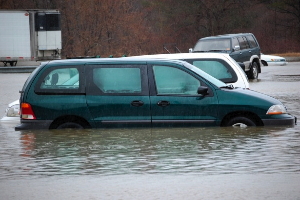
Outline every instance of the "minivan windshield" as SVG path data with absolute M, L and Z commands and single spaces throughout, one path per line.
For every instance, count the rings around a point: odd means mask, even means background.
M 195 46 L 194 48 L 194 52 L 219 52 L 219 51 L 223 52 L 230 51 L 231 47 L 230 40 L 229 38 L 224 38 L 226 39 L 215 39 L 199 40 Z
M 227 85 L 223 82 L 213 77 L 200 69 L 193 65 L 186 62 L 185 65 L 185 67 L 200 75 L 202 77 L 216 86 L 220 88 L 222 87 L 226 87 Z

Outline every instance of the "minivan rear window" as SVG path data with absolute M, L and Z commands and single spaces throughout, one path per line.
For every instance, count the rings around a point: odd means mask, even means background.
M 77 69 L 75 68 L 65 68 L 61 69 L 56 69 L 50 72 L 44 79 L 40 87 L 42 89 L 53 89 L 57 88 L 66 89 L 78 89 L 79 87 L 79 74 Z
M 36 85 L 35 90 L 36 93 L 52 93 L 50 94 L 57 93 L 61 94 L 64 93 L 76 93 L 80 92 L 80 75 L 79 70 L 77 67 L 73 67 L 69 66 L 71 67 L 62 67 L 48 68 L 41 76 Z

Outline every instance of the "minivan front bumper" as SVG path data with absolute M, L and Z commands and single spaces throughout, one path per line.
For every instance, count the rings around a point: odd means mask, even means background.
M 297 124 L 297 117 L 289 115 L 288 116 L 284 118 L 270 119 L 262 119 L 262 120 L 264 124 L 264 126 L 293 126 Z

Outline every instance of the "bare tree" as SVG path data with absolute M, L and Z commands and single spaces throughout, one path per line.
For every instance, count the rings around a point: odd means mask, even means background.
M 100 55 L 101 57 L 129 55 L 149 54 L 166 52 L 163 48 L 164 44 L 175 44 L 183 52 L 187 52 L 189 47 L 192 47 L 199 38 L 212 35 L 241 32 L 251 32 L 255 34 L 264 50 L 268 52 L 299 51 L 300 47 L 300 0 L 255 0 L 251 1 L 237 0 L 191 0 L 187 1 L 179 0 L 78 0 L 47 0 L 43 1 L 37 0 L 0 0 L 0 9 L 58 9 L 61 13 L 63 56 L 73 57 L 78 56 L 91 56 Z

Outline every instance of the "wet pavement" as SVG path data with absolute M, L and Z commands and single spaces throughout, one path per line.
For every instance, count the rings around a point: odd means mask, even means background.
M 9 123 L 0 123 L 0 199 L 125 199 L 220 199 L 224 200 L 245 199 L 300 199 L 300 130 L 299 125 L 292 127 L 259 127 L 237 128 L 226 127 L 202 128 L 160 128 L 150 129 L 146 128 L 128 129 L 58 130 L 44 130 L 14 131 L 15 122 Z M 250 82 L 250 88 L 277 98 L 285 104 L 289 112 L 299 118 L 300 114 L 300 62 L 294 62 L 284 66 L 270 66 L 262 68 L 263 73 L 259 75 L 259 79 Z M 0 74 L 0 86 L 1 90 L 0 105 L 0 112 L 6 108 L 7 104 L 19 98 L 18 92 L 29 74 Z

